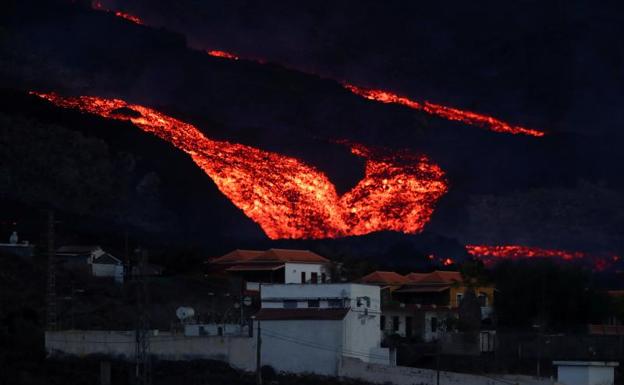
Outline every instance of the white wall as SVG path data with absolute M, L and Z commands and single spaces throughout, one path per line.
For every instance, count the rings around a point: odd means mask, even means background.
M 339 368 L 339 372 L 340 376 L 360 380 L 371 383 L 384 384 L 391 383 L 395 385 L 435 385 L 437 374 L 435 370 L 396 366 L 394 367 L 372 363 L 366 363 L 353 358 L 344 357 Z M 522 385 L 552 385 L 551 381 L 547 379 L 537 379 L 529 377 L 519 376 L 503 376 L 501 375 L 489 377 L 451 372 L 440 371 L 440 385 L 499 385 L 507 383 Z
M 376 361 L 377 362 L 383 362 L 388 363 L 389 353 L 382 353 L 380 346 L 381 342 L 380 318 L 381 314 L 380 299 L 380 290 L 378 286 L 366 285 L 354 285 L 350 286 L 350 302 L 351 310 L 345 318 L 344 342 L 343 355 L 358 358 L 366 362 Z M 358 298 L 360 298 L 359 302 L 360 306 L 358 308 Z
M 300 263 L 285 263 L 285 284 L 298 284 L 302 283 L 301 280 L 301 272 L 305 272 L 307 281 L 311 280 L 311 273 L 313 272 L 317 273 L 318 277 L 318 283 L 321 283 L 321 275 L 325 274 L 328 281 L 329 279 L 329 271 L 326 265 L 322 264 Z
M 577 364 L 566 366 L 568 365 L 558 365 L 558 382 L 564 385 L 614 385 L 614 367 L 601 362 L 590 365 L 583 365 Z
M 255 338 L 243 337 L 186 337 L 182 335 L 161 332 L 156 336 L 150 336 L 150 353 L 161 359 L 170 360 L 210 359 L 226 361 L 235 368 L 251 371 L 256 369 L 256 351 Z M 47 352 L 52 355 L 60 353 L 81 356 L 93 354 L 100 354 L 129 359 L 134 359 L 136 345 L 134 331 L 73 331 L 46 331 L 45 336 L 45 347 Z
M 99 277 L 114 277 L 119 274 L 118 270 L 120 269 L 123 271 L 123 265 L 107 264 L 101 264 L 95 263 L 91 265 L 93 275 Z M 121 275 L 123 276 L 123 272 Z
M 262 365 L 269 365 L 278 371 L 284 371 L 298 373 L 314 373 L 324 375 L 337 375 L 341 348 L 342 320 L 277 320 L 271 321 L 266 320 L 260 321 L 262 336 Z

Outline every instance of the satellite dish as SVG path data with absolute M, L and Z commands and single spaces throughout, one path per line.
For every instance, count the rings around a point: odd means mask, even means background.
M 195 312 L 193 308 L 189 307 L 178 307 L 176 311 L 176 315 L 179 320 L 183 321 L 187 320 L 191 318 L 195 315 Z

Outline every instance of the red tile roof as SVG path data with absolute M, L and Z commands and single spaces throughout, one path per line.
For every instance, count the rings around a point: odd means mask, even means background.
M 230 263 L 237 263 L 247 261 L 264 253 L 263 251 L 251 250 L 244 250 L 236 249 L 220 257 L 215 258 L 210 261 L 213 263 L 221 263 L 225 264 Z
M 437 270 L 430 273 L 422 274 L 424 273 L 412 273 L 407 277 L 411 277 L 411 283 L 422 284 L 426 283 L 428 284 L 432 283 L 445 284 L 452 284 L 456 282 L 462 283 L 462 278 L 460 273 L 456 271 L 439 271 Z
M 311 251 L 307 250 L 281 249 L 272 249 L 264 251 L 256 250 L 235 250 L 220 257 L 213 259 L 210 263 L 225 264 L 257 263 L 274 262 L 325 263 L 329 263 L 329 260 Z
M 239 265 L 235 265 L 230 267 L 225 270 L 227 271 L 272 271 L 277 270 L 284 267 L 284 264 L 241 264 Z
M 615 335 L 624 336 L 624 325 L 614 325 L 594 324 L 590 324 L 588 330 L 589 328 L 589 334 L 596 335 Z
M 390 285 L 400 285 L 410 282 L 406 277 L 395 272 L 387 271 L 376 271 L 361 278 L 360 281 L 362 283 L 377 284 Z
M 342 320 L 347 314 L 349 312 L 349 308 L 313 308 L 295 309 L 273 308 L 264 308 L 255 314 L 255 319 L 260 320 Z

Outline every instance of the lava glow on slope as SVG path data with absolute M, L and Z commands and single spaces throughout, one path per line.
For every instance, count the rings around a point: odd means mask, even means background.
M 493 117 L 473 112 L 445 106 L 428 102 L 418 102 L 385 90 L 380 90 L 368 89 L 343 82 L 344 88 L 359 96 L 375 101 L 388 104 L 398 104 L 442 118 L 453 121 L 458 121 L 469 125 L 486 129 L 496 132 L 541 137 L 546 134 L 542 131 L 516 126 L 510 124 Z M 206 50 L 209 55 L 226 59 L 239 60 L 239 56 L 229 52 L 218 50 Z M 261 60 L 254 60 L 261 64 L 265 62 Z
M 603 270 L 620 261 L 620 256 L 614 255 L 608 257 L 592 255 L 583 252 L 552 249 L 515 245 L 501 245 L 497 246 L 487 245 L 466 245 L 466 249 L 469 254 L 482 260 L 487 264 L 492 264 L 499 260 L 505 259 L 536 258 L 554 258 L 566 261 L 577 260 L 582 260 L 591 261 L 597 270 Z
M 225 51 L 217 50 L 206 50 L 206 53 L 211 56 L 216 57 L 233 60 L 237 60 L 240 58 L 239 57 L 231 53 Z
M 344 87 L 355 94 L 371 100 L 386 103 L 398 104 L 449 120 L 462 122 L 466 124 L 483 128 L 496 132 L 527 135 L 531 136 L 540 137 L 544 136 L 544 132 L 537 130 L 512 125 L 489 116 L 432 103 L 428 102 L 418 102 L 391 92 L 382 90 L 367 89 L 349 84 L 344 84 Z
M 379 153 L 361 145 L 351 145 L 352 154 L 366 159 L 365 177 L 350 191 L 339 197 L 334 186 L 322 172 L 296 159 L 249 146 L 206 138 L 196 127 L 144 106 L 128 103 L 119 99 L 107 99 L 93 96 L 63 97 L 53 93 L 32 93 L 58 106 L 77 109 L 111 119 L 130 121 L 142 130 L 153 134 L 189 154 L 197 165 L 213 180 L 221 192 L 249 217 L 260 225 L 269 238 L 330 238 L 365 234 L 377 231 L 389 230 L 410 233 L 419 233 L 430 218 L 437 200 L 448 191 L 444 171 L 426 157 L 403 153 L 393 154 Z
M 132 22 L 136 24 L 142 25 L 144 24 L 142 20 L 138 17 L 124 12 L 118 11 L 114 11 L 110 10 L 103 6 L 101 2 L 97 0 L 93 0 L 91 4 L 92 9 L 93 9 L 106 12 L 114 13 L 115 16 L 125 19 Z

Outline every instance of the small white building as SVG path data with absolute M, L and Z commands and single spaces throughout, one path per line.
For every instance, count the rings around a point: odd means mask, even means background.
M 614 368 L 620 365 L 616 362 L 598 361 L 554 361 L 553 363 L 557 368 L 557 379 L 559 384 L 566 385 L 614 385 Z
M 119 282 L 123 282 L 124 272 L 124 267 L 122 261 L 108 253 L 104 253 L 92 259 L 91 263 L 91 271 L 93 276 L 100 277 L 112 277 Z
M 313 373 L 325 375 L 338 375 L 341 362 L 344 357 L 356 358 L 364 362 L 388 364 L 392 362 L 389 349 L 381 347 L 380 314 L 380 287 L 369 285 L 347 283 L 310 285 L 302 284 L 263 284 L 260 291 L 262 304 L 262 308 L 255 316 L 255 337 L 259 326 L 261 333 L 261 365 L 269 365 L 278 371 L 284 371 L 296 373 Z

